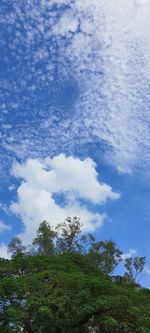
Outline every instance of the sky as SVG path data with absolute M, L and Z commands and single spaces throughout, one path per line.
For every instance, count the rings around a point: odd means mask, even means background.
M 133 255 L 146 256 L 146 264 L 141 281 L 143 285 L 150 288 L 150 244 L 149 240 L 150 228 L 150 40 L 149 36 L 150 26 L 150 0 L 1 0 L 0 5 L 0 155 L 0 256 L 8 259 L 7 246 L 12 237 L 20 237 L 25 245 L 31 243 L 40 222 L 45 218 L 54 227 L 68 216 L 80 216 L 84 232 L 93 232 L 97 239 L 113 239 L 124 253 L 125 258 Z

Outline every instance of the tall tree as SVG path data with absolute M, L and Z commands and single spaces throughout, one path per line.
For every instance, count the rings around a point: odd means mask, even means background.
M 109 274 L 113 272 L 115 268 L 122 260 L 122 251 L 119 250 L 116 246 L 115 242 L 114 242 L 111 240 L 107 241 L 105 241 L 93 242 L 88 254 L 89 261 L 94 265 L 99 268 L 100 272 L 104 274 Z
M 12 257 L 15 257 L 17 255 L 22 255 L 25 251 L 25 246 L 22 245 L 22 240 L 20 238 L 16 237 L 14 238 L 10 241 L 10 242 L 8 246 L 8 252 L 11 253 Z
M 56 232 L 52 230 L 50 226 L 46 220 L 43 220 L 39 226 L 38 230 L 37 231 L 37 235 L 35 239 L 33 241 L 33 246 L 34 244 L 37 248 L 38 252 L 39 253 L 47 255 L 52 255 L 54 252 L 54 240 L 57 234 Z
M 71 218 L 72 217 L 67 217 L 65 221 L 57 226 L 57 230 L 60 235 L 57 240 L 57 248 L 59 253 L 70 252 L 77 252 L 81 251 L 82 247 L 80 242 L 79 239 L 79 234 L 81 233 L 81 229 L 82 225 L 79 218 L 75 217 Z
M 132 258 L 127 258 L 125 261 L 125 267 L 127 271 L 125 274 L 125 278 L 133 281 L 137 281 L 137 280 L 141 274 L 144 268 L 146 259 L 145 257 L 139 257 L 137 256 L 133 258 L 131 257 Z

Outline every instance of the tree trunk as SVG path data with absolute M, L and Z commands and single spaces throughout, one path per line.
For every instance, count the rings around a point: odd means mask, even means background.
M 26 324 L 23 330 L 23 333 L 33 333 L 33 331 L 30 326 L 29 324 Z
M 58 327 L 56 327 L 55 333 L 62 333 L 62 330 Z

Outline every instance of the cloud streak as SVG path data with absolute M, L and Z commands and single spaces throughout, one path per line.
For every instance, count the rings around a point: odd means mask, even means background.
M 11 230 L 11 226 L 7 224 L 6 224 L 2 221 L 0 219 L 0 233 L 4 233 L 3 232 Z

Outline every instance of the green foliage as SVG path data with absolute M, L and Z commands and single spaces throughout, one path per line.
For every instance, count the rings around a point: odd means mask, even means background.
M 144 268 L 146 259 L 144 258 L 146 257 L 137 257 L 137 256 L 133 258 L 127 258 L 125 261 L 125 267 L 127 271 L 126 275 L 125 273 L 125 278 L 131 280 L 136 281 L 136 280 L 142 272 Z
M 22 245 L 22 241 L 17 237 L 13 238 L 10 242 L 8 246 L 8 252 L 12 254 L 12 257 L 15 257 L 17 255 L 23 255 L 24 251 L 25 251 L 25 247 Z
M 34 245 L 36 246 L 39 253 L 42 253 L 48 255 L 52 255 L 54 252 L 54 239 L 56 236 L 57 235 L 55 231 L 53 231 L 47 221 L 44 220 L 40 225 L 38 229 L 36 238 L 34 239 L 33 244 Z
M 68 217 L 63 223 L 59 224 L 56 228 L 58 232 L 60 235 L 61 236 L 57 238 L 57 250 L 59 253 L 70 252 L 80 252 L 82 248 L 81 243 L 80 245 L 79 239 L 78 237 L 81 232 L 81 227 L 80 218 L 79 220 L 76 216 L 72 219 L 71 217 Z
M 132 278 L 127 280 L 123 277 L 115 277 L 109 276 L 121 260 L 121 251 L 118 249 L 113 241 L 97 242 L 92 235 L 86 236 L 81 234 L 81 226 L 80 221 L 75 217 L 72 221 L 69 217 L 63 224 L 58 226 L 57 231 L 59 235 L 51 229 L 46 221 L 42 222 L 37 232 L 37 237 L 33 240 L 38 252 L 28 253 L 22 246 L 22 242 L 13 242 L 10 247 L 12 255 L 12 260 L 0 259 L 0 332 L 5 333 L 99 333 L 146 333 L 150 332 L 150 291 L 142 288 L 134 282 L 134 276 L 140 274 L 144 266 L 144 258 L 135 258 L 125 263 L 127 271 Z
M 89 251 L 88 255 L 89 261 L 93 263 L 93 265 L 95 265 L 99 267 L 101 273 L 106 274 L 112 273 L 117 265 L 121 262 L 122 258 L 122 253 L 117 247 L 116 249 L 116 245 L 112 240 L 108 241 L 93 242 L 92 246 Z

